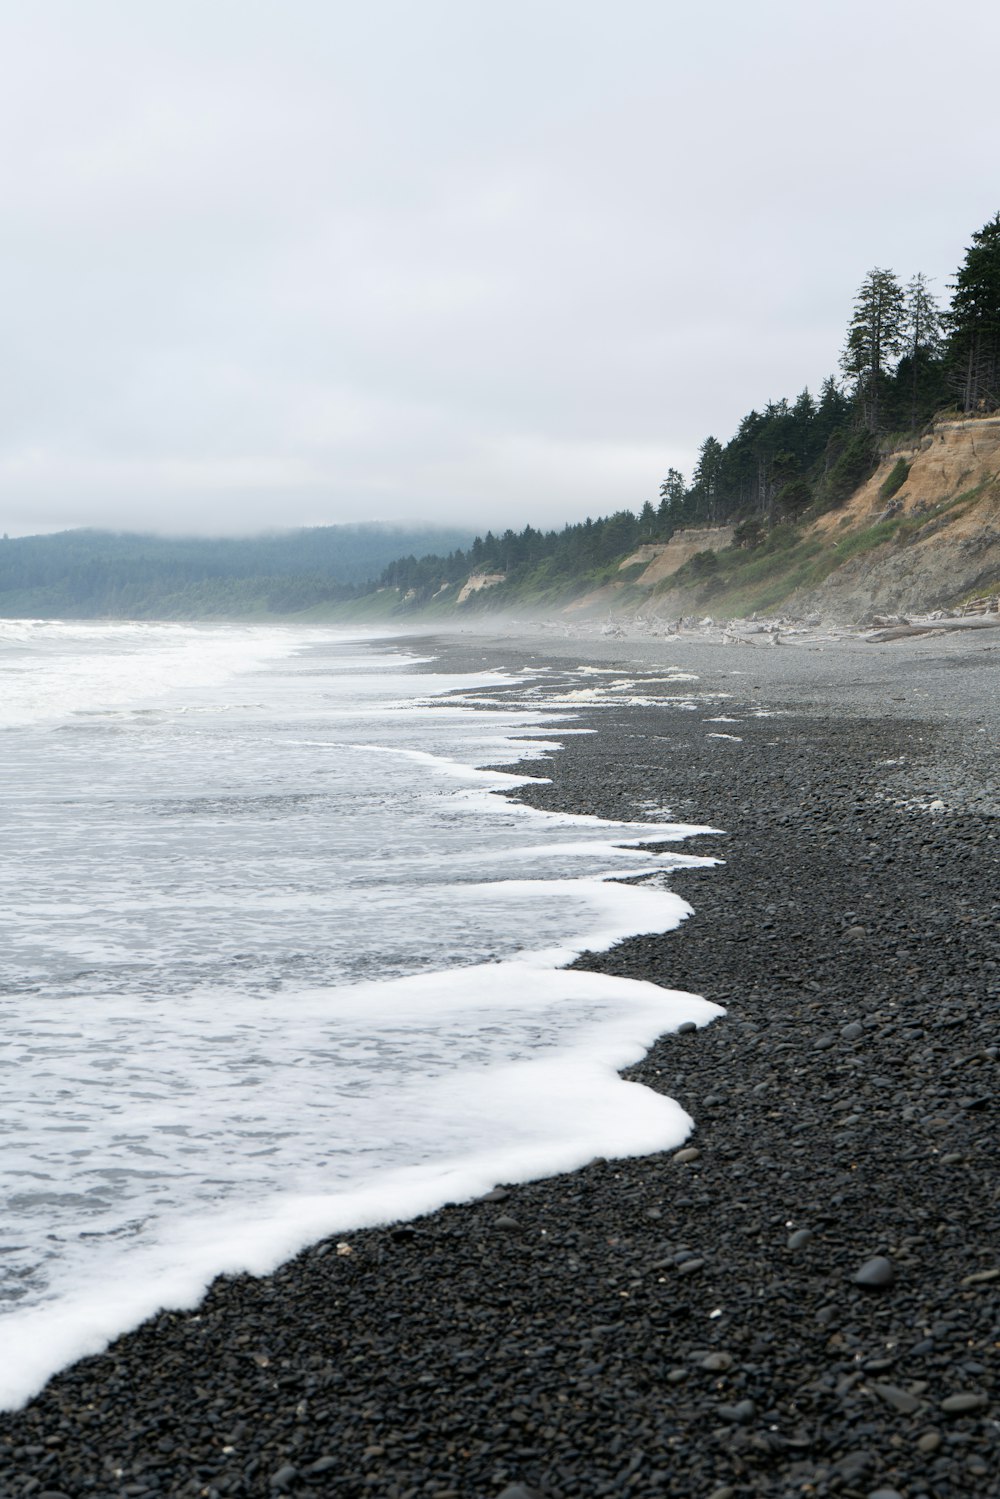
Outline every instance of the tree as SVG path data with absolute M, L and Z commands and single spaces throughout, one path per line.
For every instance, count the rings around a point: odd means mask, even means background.
M 907 285 L 902 331 L 907 356 L 910 366 L 910 429 L 915 432 L 917 425 L 918 398 L 922 374 L 933 359 L 939 354 L 942 341 L 942 314 L 930 290 L 927 276 L 918 272 Z
M 951 310 L 947 319 L 950 335 L 948 353 L 963 409 L 967 412 L 983 409 L 991 411 L 1000 407 L 1000 217 L 1000 212 L 974 235 L 963 265 L 957 273 Z
M 719 481 L 723 455 L 723 447 L 714 436 L 708 436 L 699 450 L 698 462 L 695 469 L 693 487 L 698 497 L 700 513 L 713 522 L 717 519 L 717 508 Z
M 658 519 L 661 529 L 673 526 L 681 514 L 686 494 L 686 488 L 682 473 L 671 466 L 659 488 L 660 502 L 657 512 Z
M 893 271 L 876 267 L 868 274 L 858 291 L 841 365 L 846 375 L 854 381 L 854 388 L 864 424 L 871 433 L 878 433 L 880 424 L 880 407 L 885 379 L 891 360 L 902 351 L 905 304 L 903 289 Z

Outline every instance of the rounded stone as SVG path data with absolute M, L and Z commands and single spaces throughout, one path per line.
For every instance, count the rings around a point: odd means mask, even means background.
M 988 1405 L 988 1397 L 982 1394 L 967 1392 L 969 1393 L 957 1393 L 944 1399 L 941 1403 L 940 1408 L 945 1414 L 956 1415 L 966 1414 L 983 1408 Z
M 874 1256 L 863 1263 L 853 1277 L 854 1283 L 869 1289 L 886 1289 L 894 1283 L 896 1276 L 895 1268 L 890 1260 L 883 1256 Z

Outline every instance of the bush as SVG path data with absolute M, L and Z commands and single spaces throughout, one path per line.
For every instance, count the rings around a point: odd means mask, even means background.
M 717 553 L 712 548 L 695 553 L 689 560 L 688 566 L 693 578 L 706 578 L 715 574 L 719 567 L 719 561 Z
M 880 499 L 884 501 L 890 500 L 906 482 L 910 471 L 910 463 L 900 457 L 893 467 L 886 479 L 880 487 L 879 492 Z
M 829 466 L 822 481 L 820 496 L 826 506 L 833 507 L 844 503 L 855 490 L 869 478 L 877 462 L 876 442 L 868 431 L 857 431 L 836 442 L 832 440 L 828 452 Z

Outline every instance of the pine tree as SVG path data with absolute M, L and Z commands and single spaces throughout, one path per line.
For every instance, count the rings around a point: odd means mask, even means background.
M 916 431 L 918 399 L 921 372 L 941 350 L 943 318 L 925 275 L 918 272 L 907 285 L 902 332 L 910 368 L 910 429 Z
M 718 490 L 723 454 L 723 447 L 714 436 L 708 436 L 699 450 L 699 458 L 695 469 L 693 487 L 699 498 L 699 509 L 712 523 L 717 519 Z
M 949 357 L 963 408 L 966 412 L 1000 409 L 1000 217 L 1000 212 L 974 235 L 964 263 L 957 273 L 952 307 L 947 319 L 950 334 Z
M 882 389 L 891 360 L 902 351 L 905 302 L 902 288 L 893 271 L 876 267 L 867 275 L 858 292 L 841 364 L 845 374 L 852 378 L 864 425 L 873 433 L 879 432 Z
M 686 488 L 682 473 L 671 466 L 659 488 L 660 502 L 657 512 L 660 529 L 674 525 L 681 514 L 686 494 Z

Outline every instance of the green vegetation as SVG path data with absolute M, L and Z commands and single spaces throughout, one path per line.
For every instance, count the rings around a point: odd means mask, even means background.
M 906 482 L 910 471 L 911 464 L 900 457 L 894 465 L 888 476 L 879 489 L 879 497 L 884 501 L 890 500 Z
M 313 528 L 248 538 L 172 538 L 86 530 L 0 540 L 0 616 L 173 618 L 252 617 L 296 613 L 353 600 L 368 590 L 368 580 L 404 547 L 467 544 L 468 532 L 357 525 Z

